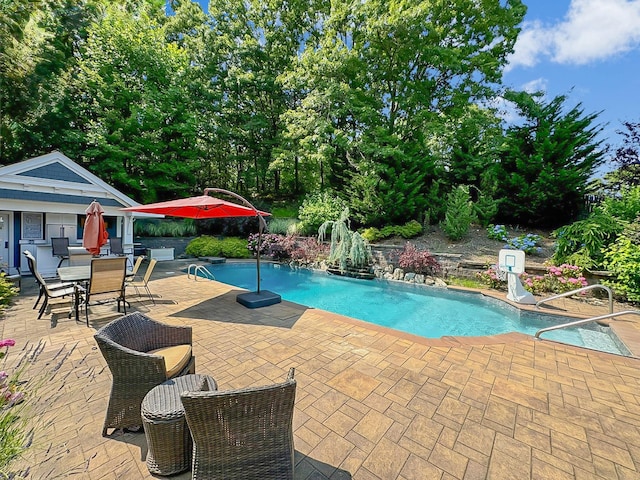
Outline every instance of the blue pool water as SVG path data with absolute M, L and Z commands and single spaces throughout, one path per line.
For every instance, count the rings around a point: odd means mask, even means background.
M 539 329 L 570 320 L 520 311 L 504 302 L 474 294 L 407 284 L 398 284 L 380 280 L 358 280 L 302 269 L 296 270 L 275 264 L 261 264 L 261 289 L 276 292 L 284 299 L 296 303 L 329 311 L 383 326 L 429 338 L 438 338 L 444 336 L 484 336 L 517 331 L 532 335 Z M 616 341 L 609 333 L 609 329 L 594 324 L 580 328 L 564 329 L 543 334 L 545 338 L 613 353 L 624 354 Z M 231 263 L 207 266 L 217 281 L 254 291 L 257 279 L 255 263 Z

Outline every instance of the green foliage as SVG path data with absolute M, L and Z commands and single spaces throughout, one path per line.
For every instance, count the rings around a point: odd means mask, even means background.
M 221 256 L 227 258 L 250 258 L 251 255 L 247 248 L 248 242 L 243 239 L 232 237 L 221 239 L 209 236 L 201 236 L 191 241 L 185 249 L 185 253 L 192 256 L 198 257 Z
M 490 196 L 480 193 L 477 199 L 473 204 L 473 209 L 476 217 L 481 226 L 486 227 L 495 217 L 498 212 L 498 201 Z
M 330 192 L 326 191 L 307 195 L 304 199 L 298 213 L 298 217 L 303 225 L 298 227 L 299 233 L 306 233 L 317 232 L 318 228 L 324 223 L 328 221 L 339 217 L 346 207 L 346 202 Z
M 604 252 L 605 262 L 605 267 L 614 274 L 614 280 L 607 281 L 603 281 L 603 284 L 608 285 L 615 289 L 618 293 L 623 294 L 630 302 L 640 303 L 640 222 L 635 222 L 628 227 Z
M 277 234 L 285 235 L 289 233 L 292 228 L 295 228 L 295 225 L 299 222 L 294 218 L 273 218 L 268 221 L 268 230 L 270 233 Z
M 555 264 L 569 263 L 585 268 L 599 268 L 603 266 L 604 256 L 603 251 L 622 231 L 624 226 L 621 221 L 597 208 L 588 218 L 560 228 L 554 231 L 553 235 L 557 238 L 556 248 L 551 261 Z
M 442 223 L 442 229 L 450 240 L 459 240 L 466 236 L 472 223 L 477 219 L 473 211 L 473 205 L 470 199 L 469 188 L 465 186 L 459 186 L 447 195 L 447 207 L 444 220 Z
M 635 221 L 640 214 L 640 186 L 628 188 L 622 188 L 619 195 L 612 197 L 606 197 L 601 207 L 603 212 L 623 221 L 630 222 Z
M 18 292 L 16 288 L 13 283 L 6 278 L 6 274 L 0 271 L 0 312 L 7 306 L 11 303 L 12 298 L 16 296 Z
M 604 150 L 597 138 L 602 128 L 593 125 L 598 114 L 585 115 L 579 105 L 565 112 L 566 96 L 558 96 L 546 103 L 540 100 L 540 95 L 521 92 L 509 92 L 504 96 L 514 103 L 523 116 L 524 124 L 508 128 L 502 150 L 493 168 L 496 180 L 496 191 L 494 195 L 500 202 L 499 214 L 496 219 L 511 224 L 534 225 L 539 227 L 560 225 L 577 218 L 583 204 L 583 198 L 589 179 L 603 161 Z
M 324 222 L 320 227 L 318 231 L 318 240 L 323 243 L 328 230 L 331 231 L 330 251 L 327 261 L 333 264 L 337 264 L 341 271 L 345 271 L 349 267 L 354 267 L 358 268 L 367 267 L 371 260 L 371 252 L 369 244 L 358 232 L 354 232 L 350 230 L 349 209 L 345 208 L 337 219 Z
M 368 242 L 373 242 L 394 236 L 399 236 L 406 239 L 415 237 L 421 234 L 423 229 L 419 222 L 412 220 L 403 225 L 392 225 L 386 226 L 381 229 L 378 229 L 374 227 L 370 227 L 363 230 L 362 235 Z
M 187 237 L 196 235 L 197 231 L 194 220 L 190 219 L 185 219 L 181 221 L 167 220 L 137 220 L 134 224 L 134 232 L 135 236 L 152 237 Z
M 297 218 L 299 207 L 291 205 L 282 206 L 274 207 L 271 210 L 272 218 L 277 219 L 293 219 Z

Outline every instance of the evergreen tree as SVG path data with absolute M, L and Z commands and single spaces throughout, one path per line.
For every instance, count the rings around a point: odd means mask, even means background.
M 495 197 L 499 200 L 498 222 L 553 227 L 569 223 L 577 217 L 583 203 L 583 198 L 589 179 L 603 160 L 604 153 L 601 147 L 602 142 L 596 139 L 602 127 L 592 125 L 599 114 L 585 115 L 579 104 L 563 114 L 566 95 L 558 96 L 546 103 L 540 100 L 541 95 L 510 91 L 504 97 L 513 102 L 523 117 L 523 124 L 511 126 L 507 131 L 504 145 L 494 168 L 497 189 Z

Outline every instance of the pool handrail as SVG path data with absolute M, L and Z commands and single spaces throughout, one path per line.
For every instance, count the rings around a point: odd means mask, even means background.
M 601 284 L 595 284 L 587 286 L 581 288 L 555 295 L 541 300 L 536 303 L 535 306 L 536 309 L 540 307 L 544 303 L 545 303 L 562 298 L 571 296 L 580 293 L 595 289 L 602 289 L 607 291 L 609 300 L 609 314 L 613 313 L 613 294 L 612 290 L 608 287 Z
M 602 320 L 613 318 L 624 315 L 640 315 L 640 310 L 625 310 L 627 311 L 614 312 L 607 314 L 595 317 L 588 318 L 566 323 L 544 328 L 537 331 L 534 338 L 540 338 L 540 334 L 550 331 L 586 324 L 592 322 L 596 322 Z
M 209 280 L 215 280 L 215 277 L 204 265 L 190 264 L 187 269 L 187 275 L 188 279 L 191 279 L 192 270 L 193 268 L 193 275 L 194 281 L 198 281 L 198 278 L 205 278 Z M 202 276 L 199 276 L 198 273 L 202 273 Z

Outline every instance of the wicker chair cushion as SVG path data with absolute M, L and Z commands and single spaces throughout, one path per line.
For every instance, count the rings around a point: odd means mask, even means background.
M 167 378 L 173 377 L 186 367 L 192 356 L 192 349 L 191 345 L 176 345 L 152 350 L 146 353 L 155 355 L 159 355 L 163 357 L 165 361 L 165 366 Z

